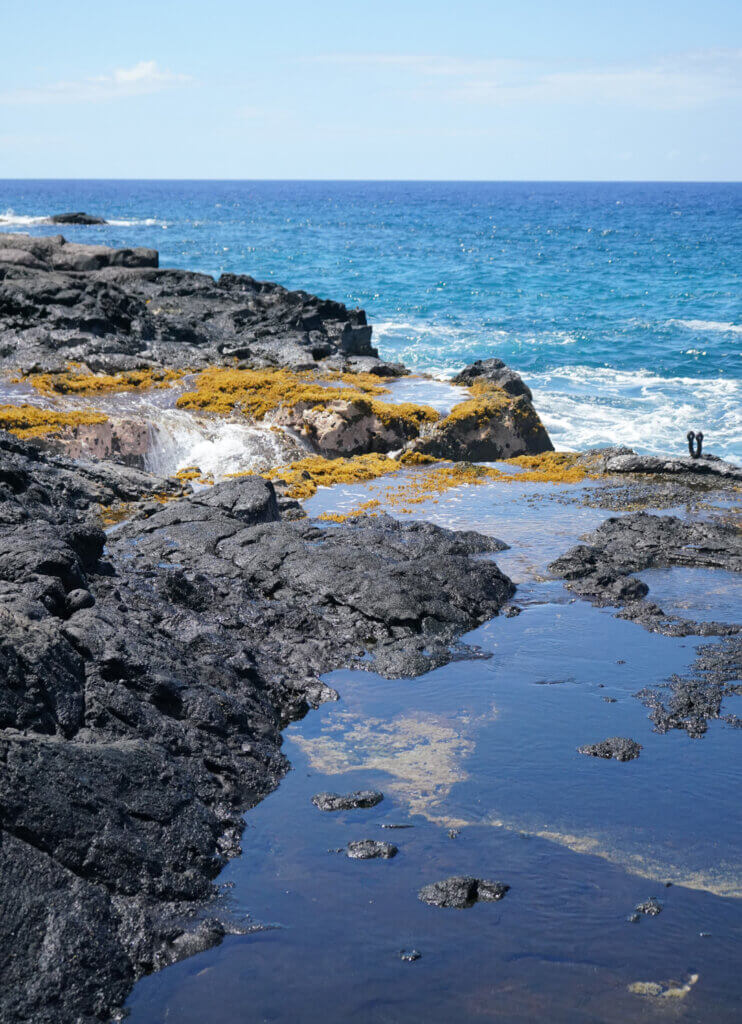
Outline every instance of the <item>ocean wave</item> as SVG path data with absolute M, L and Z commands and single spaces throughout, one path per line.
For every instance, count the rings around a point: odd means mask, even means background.
M 0 225 L 28 226 L 52 224 L 51 215 L 27 215 L 17 214 L 10 208 L 0 214 Z M 106 226 L 122 227 L 143 226 L 160 226 L 167 229 L 167 222 L 156 218 L 133 218 L 131 219 L 107 219 Z
M 645 369 L 633 372 L 583 366 L 577 366 L 525 376 L 534 393 L 534 402 L 557 448 L 577 450 L 599 445 L 616 444 L 626 445 L 642 453 L 685 452 L 687 430 L 702 430 L 706 438 L 705 447 L 713 453 L 736 462 L 742 461 L 742 382 L 727 378 L 708 379 L 684 377 L 661 377 Z
M 708 321 L 696 319 L 687 320 L 683 319 L 671 319 L 666 322 L 666 326 L 674 326 L 694 331 L 726 333 L 742 334 L 742 325 L 736 324 L 730 322 Z
M 50 216 L 33 216 L 16 214 L 12 209 L 8 209 L 0 214 L 0 225 L 29 226 L 40 224 L 50 223 Z

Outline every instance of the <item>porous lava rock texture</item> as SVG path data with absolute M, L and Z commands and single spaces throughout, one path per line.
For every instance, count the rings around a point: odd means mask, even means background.
M 0 1021 L 42 1024 L 107 1020 L 139 976 L 207 946 L 235 927 L 213 901 L 213 880 L 228 858 L 239 853 L 243 812 L 275 787 L 288 767 L 280 749 L 281 726 L 334 694 L 319 675 L 342 665 L 368 666 L 388 676 L 417 674 L 452 657 L 450 645 L 461 634 L 497 613 L 515 589 L 493 562 L 471 557 L 501 546 L 485 537 L 380 517 L 322 530 L 310 522 L 282 522 L 272 486 L 260 477 L 238 478 L 162 505 L 150 503 L 135 519 L 106 536 L 98 523 L 98 501 L 139 492 L 146 475 L 123 467 L 79 467 L 0 433 L 0 903 Z
M 258 368 L 272 366 L 309 369 L 319 364 L 397 374 L 401 368 L 381 363 L 371 343 L 371 329 L 362 310 L 348 310 L 343 304 L 242 275 L 224 274 L 217 280 L 205 274 L 159 267 L 158 251 L 144 248 L 118 249 L 67 242 L 62 235 L 47 237 L 0 233 L 0 366 L 23 370 L 62 371 L 69 362 L 82 363 L 94 372 L 118 372 L 151 366 L 175 369 L 225 365 Z

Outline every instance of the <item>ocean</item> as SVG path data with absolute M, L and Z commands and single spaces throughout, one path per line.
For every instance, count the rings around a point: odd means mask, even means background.
M 162 266 L 179 266 L 210 273 L 235 272 L 276 281 L 366 308 L 381 355 L 444 379 L 475 359 L 496 355 L 523 374 L 557 449 L 576 449 L 605 444 L 626 444 L 641 452 L 684 452 L 687 430 L 703 430 L 707 451 L 742 462 L 742 184 L 601 183 L 86 181 L 0 181 L 0 231 L 61 232 L 70 240 L 159 248 Z M 52 213 L 81 210 L 107 218 L 107 226 L 53 228 L 43 221 Z

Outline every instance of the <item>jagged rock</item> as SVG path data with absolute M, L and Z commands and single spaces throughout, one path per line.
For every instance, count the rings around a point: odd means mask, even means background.
M 656 604 L 644 600 L 649 590 L 648 585 L 631 574 L 651 568 L 667 568 L 675 566 L 706 568 L 722 568 L 728 571 L 742 571 L 742 534 L 732 526 L 708 521 L 687 522 L 672 516 L 661 516 L 638 512 L 626 516 L 610 518 L 586 538 L 588 544 L 577 545 L 550 565 L 551 571 L 563 578 L 568 589 L 600 606 L 622 606 L 620 617 L 635 620 L 651 631 L 676 636 L 691 635 L 734 635 L 742 629 L 738 624 L 693 621 L 666 616 Z
M 214 365 L 254 367 L 281 366 L 306 370 L 329 358 L 337 369 L 361 359 L 368 372 L 388 372 L 371 343 L 371 331 L 362 310 L 348 310 L 344 305 L 246 276 L 224 274 L 216 281 L 208 275 L 172 269 L 158 269 L 158 252 L 150 249 L 118 249 L 69 243 L 61 236 L 47 237 L 4 234 L 0 240 L 0 365 L 15 369 L 63 370 L 69 362 L 80 362 L 94 372 L 113 372 L 146 367 L 197 368 Z
M 390 859 L 396 856 L 398 849 L 396 845 L 381 841 L 369 839 L 353 841 L 348 843 L 346 850 L 347 857 L 351 859 Z
M 636 695 L 650 710 L 650 717 L 658 733 L 665 733 L 672 729 L 684 730 L 694 739 L 706 734 L 709 720 L 721 718 L 733 727 L 737 727 L 738 720 L 735 715 L 722 715 L 723 702 L 726 697 L 739 695 L 742 690 L 739 680 L 742 673 L 742 637 L 725 637 L 721 642 L 701 647 L 689 673 L 683 676 L 673 675 L 665 685 L 641 690 Z
M 478 879 L 470 876 L 453 876 L 444 880 L 424 886 L 419 893 L 419 899 L 431 906 L 462 909 L 472 907 L 477 901 L 492 902 L 501 900 L 509 890 L 509 886 L 502 883 Z
M 638 455 L 632 452 L 623 452 L 618 454 L 608 454 L 603 461 L 603 470 L 607 473 L 660 474 L 682 475 L 687 474 L 710 477 L 717 477 L 732 481 L 742 481 L 742 468 L 709 454 L 703 455 L 696 459 L 688 457 Z
M 104 225 L 108 222 L 102 218 L 82 212 L 66 213 L 53 215 L 50 219 L 51 223 L 61 225 L 81 225 L 85 226 L 94 225 Z
M 319 810 L 331 812 L 362 808 L 371 808 L 379 804 L 383 799 L 383 795 L 380 791 L 366 790 L 343 795 L 334 793 L 326 792 L 315 794 L 312 798 L 312 802 Z
M 532 401 L 532 393 L 519 375 L 505 364 L 502 360 L 495 358 L 490 358 L 483 360 L 478 360 L 468 366 L 452 379 L 452 383 L 461 385 L 469 386 L 478 380 L 485 380 L 514 396 L 523 395 Z
M 642 746 L 632 739 L 624 737 L 612 737 L 594 744 L 580 746 L 577 751 L 582 754 L 605 759 L 613 759 L 623 762 L 635 759 L 639 756 Z
M 512 596 L 514 587 L 492 562 L 470 557 L 500 547 L 488 538 L 380 516 L 322 531 L 310 522 L 282 522 L 271 485 L 261 478 L 238 478 L 163 505 L 153 503 L 107 537 L 98 525 L 97 503 L 161 490 L 163 481 L 126 467 L 81 466 L 0 434 L 0 899 L 0 948 L 14 954 L 3 966 L 0 1019 L 62 1024 L 108 1019 L 139 976 L 222 937 L 220 923 L 187 936 L 181 923 L 213 897 L 212 881 L 228 858 L 238 853 L 244 812 L 276 786 L 288 766 L 280 751 L 280 728 L 324 696 L 320 676 L 344 665 L 373 668 L 389 675 L 421 672 L 453 656 L 446 645 L 491 616 Z
M 517 374 L 507 369 L 492 371 L 496 378 L 500 373 L 515 393 L 492 381 L 487 373 L 471 373 L 477 364 L 458 375 L 476 384 L 479 380 L 489 386 L 480 391 L 475 390 L 471 396 L 462 395 L 462 401 L 446 417 L 423 427 L 418 438 L 407 444 L 408 450 L 456 461 L 492 461 L 527 454 L 539 454 L 553 450 L 553 445 L 532 403 L 530 393 L 524 384 L 521 391 L 515 381 L 521 381 Z

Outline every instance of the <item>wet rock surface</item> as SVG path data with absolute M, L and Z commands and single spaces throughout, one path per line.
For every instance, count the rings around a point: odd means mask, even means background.
M 742 534 L 736 527 L 717 522 L 686 521 L 673 517 L 637 512 L 625 516 L 610 518 L 585 539 L 588 543 L 576 546 L 551 564 L 550 570 L 564 579 L 567 588 L 599 606 L 620 606 L 620 617 L 636 621 L 649 630 L 671 636 L 699 635 L 712 636 L 734 635 L 740 632 L 739 624 L 694 621 L 665 615 L 660 607 L 646 599 L 649 589 L 646 583 L 636 578 L 635 573 L 652 568 L 669 568 L 674 566 L 723 569 L 730 572 L 742 572 Z
M 83 226 L 104 225 L 108 222 L 100 217 L 88 214 L 84 212 L 72 212 L 68 213 L 56 214 L 50 217 L 51 223 L 59 225 L 74 225 Z
M 364 809 L 371 808 L 379 804 L 383 799 L 383 795 L 380 791 L 366 790 L 343 795 L 334 793 L 326 792 L 315 794 L 312 798 L 312 802 L 319 810 L 332 812 L 355 809 Z
M 514 587 L 492 562 L 471 557 L 498 548 L 489 538 L 379 517 L 324 531 L 307 522 L 281 522 L 272 486 L 260 478 L 236 479 L 164 505 L 151 505 L 106 538 L 94 510 L 102 497 L 141 495 L 146 475 L 123 467 L 82 467 L 3 436 L 0 440 L 0 775 L 0 947 L 4 952 L 0 1020 L 59 1022 L 105 1020 L 139 976 L 219 939 L 229 924 L 204 925 L 200 911 L 213 898 L 213 880 L 226 861 L 241 851 L 242 813 L 275 787 L 288 766 L 280 751 L 281 726 L 332 695 L 318 676 L 344 664 L 372 668 L 388 676 L 418 674 L 451 658 L 451 641 L 493 615 L 512 595 Z
M 398 852 L 398 847 L 391 843 L 370 839 L 354 841 L 349 842 L 346 848 L 346 854 L 349 859 L 390 859 L 396 856 Z
M 642 746 L 632 739 L 624 737 L 612 737 L 597 743 L 579 746 L 578 752 L 585 755 L 605 759 L 613 759 L 623 762 L 635 759 L 640 755 Z
M 742 694 L 742 637 L 727 637 L 714 644 L 703 645 L 698 652 L 698 656 L 687 675 L 671 677 L 663 687 L 641 689 L 636 695 L 650 710 L 650 717 L 657 732 L 665 733 L 673 729 L 683 730 L 695 739 L 707 732 L 709 721 L 719 719 L 733 727 L 739 727 L 742 722 L 736 714 L 723 714 L 724 698 Z
M 421 901 L 435 907 L 463 909 L 471 907 L 477 902 L 493 902 L 501 900 L 509 890 L 509 886 L 500 882 L 484 880 L 469 876 L 453 876 L 446 879 L 424 886 L 418 894 Z
M 225 274 L 216 281 L 208 275 L 159 267 L 158 253 L 148 248 L 120 249 L 70 243 L 61 236 L 44 237 L 4 234 L 0 238 L 0 365 L 15 369 L 63 370 L 68 362 L 81 362 L 94 371 L 114 372 L 145 367 L 194 368 L 216 365 L 254 367 L 279 366 L 297 369 L 313 368 L 317 364 L 398 375 L 403 368 L 383 365 L 371 343 L 371 331 L 362 310 L 349 310 L 342 304 L 244 276 Z
M 649 899 L 638 904 L 635 909 L 636 913 L 653 917 L 657 916 L 662 912 L 663 908 L 662 904 L 654 897 L 650 897 Z
M 477 381 L 486 381 L 514 396 L 523 395 L 532 401 L 532 393 L 519 375 L 505 364 L 502 360 L 495 358 L 490 358 L 483 360 L 478 360 L 468 366 L 452 379 L 452 383 L 466 386 L 470 386 Z

